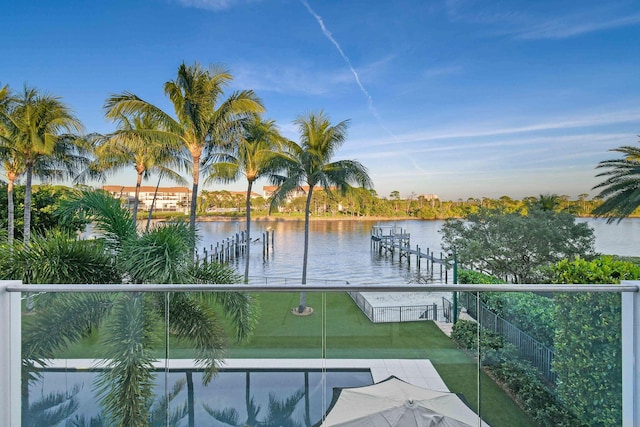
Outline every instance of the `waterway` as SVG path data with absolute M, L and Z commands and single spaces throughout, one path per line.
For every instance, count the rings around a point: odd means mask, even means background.
M 308 269 L 308 283 L 321 282 L 327 280 L 345 281 L 358 284 L 413 283 L 434 283 L 445 279 L 439 275 L 439 266 L 428 272 L 424 262 L 419 270 L 414 256 L 409 264 L 404 257 L 401 261 L 398 256 L 380 255 L 370 249 L 371 228 L 375 225 L 393 225 L 404 229 L 411 234 L 411 245 L 414 250 L 418 244 L 423 252 L 428 248 L 438 256 L 442 253 L 440 229 L 444 221 L 432 221 L 410 220 L 381 222 L 369 220 L 322 221 L 318 220 L 310 222 L 310 235 Z M 252 239 L 261 239 L 263 231 L 275 229 L 273 247 L 267 256 L 263 256 L 262 240 L 251 243 L 250 258 L 250 274 L 252 282 L 259 281 L 266 277 L 299 280 L 301 275 L 304 237 L 304 221 L 260 221 L 252 223 Z M 619 223 L 608 224 L 603 219 L 578 219 L 594 229 L 596 252 L 628 256 L 640 256 L 640 219 L 626 219 Z M 244 221 L 199 222 L 200 247 L 208 247 L 244 229 Z M 240 272 L 244 271 L 245 257 L 230 262 Z

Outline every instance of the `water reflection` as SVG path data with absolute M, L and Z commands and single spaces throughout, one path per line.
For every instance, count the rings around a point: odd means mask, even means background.
M 202 384 L 201 372 L 192 370 L 173 370 L 169 372 L 162 372 L 157 375 L 154 390 L 155 408 L 159 408 L 158 402 L 168 403 L 168 407 L 155 411 L 164 422 L 163 414 L 179 414 L 180 422 L 174 425 L 199 425 L 218 426 L 241 425 L 264 425 L 310 425 L 319 421 L 330 403 L 334 387 L 353 387 L 374 384 L 369 370 L 264 370 L 223 370 L 206 386 Z M 78 371 L 50 370 L 44 372 L 41 378 L 29 386 L 30 400 L 76 390 L 81 391 L 73 393 L 76 405 L 66 419 L 77 417 L 86 419 L 95 418 L 100 413 L 93 387 L 97 371 Z M 172 399 L 165 400 L 166 395 L 171 395 Z M 185 375 L 192 378 L 185 382 Z M 192 386 L 186 387 L 187 382 Z
M 310 235 L 308 276 L 312 281 L 335 280 L 364 284 L 398 283 L 399 278 L 407 283 L 427 283 L 440 280 L 424 268 L 418 270 L 414 257 L 409 263 L 405 258 L 381 256 L 371 251 L 370 244 L 371 227 L 377 224 L 377 221 L 350 221 L 311 221 L 310 226 Z M 250 276 L 257 277 L 265 276 L 299 278 L 302 270 L 302 253 L 304 234 L 304 221 L 266 221 L 254 223 L 253 239 L 261 236 L 263 232 L 270 228 L 275 230 L 274 247 L 267 258 L 263 257 L 262 250 L 251 250 Z M 200 231 L 203 237 L 202 243 L 207 248 L 237 232 L 242 226 L 240 221 L 200 223 Z M 424 249 L 440 251 L 440 241 L 419 240 L 425 235 L 436 235 L 441 222 L 428 222 L 433 231 L 427 234 L 416 229 L 416 239 L 413 238 L 413 229 L 408 227 L 408 231 L 412 233 L 412 247 L 418 244 Z M 231 262 L 239 271 L 243 271 L 245 259 L 238 259 Z M 253 243 L 254 247 L 261 247 L 262 241 Z
M 408 262 L 404 258 L 385 256 L 380 257 L 370 249 L 370 239 L 371 227 L 378 224 L 393 225 L 406 229 L 411 235 L 411 246 L 413 250 L 418 244 L 423 252 L 428 248 L 439 256 L 441 249 L 441 237 L 438 231 L 444 221 L 427 221 L 413 220 L 382 222 L 371 220 L 339 220 L 331 221 L 315 220 L 310 223 L 310 251 L 308 277 L 317 280 L 336 280 L 362 284 L 373 284 L 396 283 L 400 280 L 406 283 L 430 283 L 440 281 L 438 266 L 434 275 L 424 268 L 418 269 L 414 257 Z M 262 241 L 253 243 L 255 249 L 251 251 L 250 275 L 256 277 L 266 276 L 297 278 L 301 276 L 304 221 L 256 221 L 252 227 L 252 238 L 259 238 L 266 229 L 275 229 L 274 248 L 266 259 L 262 256 Z M 640 219 L 625 219 L 619 224 L 607 224 L 603 219 L 577 219 L 588 223 L 594 230 L 596 238 L 596 250 L 601 253 L 640 257 Z M 200 222 L 201 245 L 208 248 L 213 244 L 233 235 L 244 227 L 243 221 Z M 232 261 L 239 271 L 243 271 L 245 259 Z

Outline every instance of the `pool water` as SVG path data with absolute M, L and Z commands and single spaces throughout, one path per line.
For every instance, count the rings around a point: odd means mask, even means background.
M 202 384 L 202 372 L 195 370 L 184 370 L 158 371 L 155 380 L 155 401 L 166 392 L 172 391 L 175 385 L 182 388 L 169 405 L 169 411 L 188 406 L 193 413 L 196 426 L 230 426 L 210 414 L 212 412 L 222 419 L 221 413 L 237 413 L 237 425 L 244 425 L 247 420 L 247 403 L 253 399 L 253 406 L 259 409 L 255 419 L 262 423 L 269 421 L 269 415 L 283 415 L 293 422 L 292 425 L 311 425 L 319 421 L 331 402 L 334 387 L 353 387 L 373 384 L 372 374 L 368 369 L 294 370 L 282 370 L 261 369 L 243 370 L 229 369 L 220 371 L 214 379 L 206 386 Z M 69 417 L 83 416 L 88 419 L 100 413 L 100 408 L 93 385 L 98 375 L 98 371 L 54 370 L 46 370 L 41 379 L 32 383 L 29 388 L 29 400 L 31 404 L 53 393 L 67 392 L 78 386 L 79 391 L 74 398 L 78 404 L 78 409 Z M 278 411 L 286 401 L 293 398 L 292 411 Z M 193 385 L 193 405 L 188 405 L 188 383 Z M 188 416 L 184 416 L 177 425 L 188 426 Z

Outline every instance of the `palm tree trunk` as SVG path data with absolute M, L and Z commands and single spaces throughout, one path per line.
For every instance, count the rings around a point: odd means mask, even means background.
M 14 197 L 13 193 L 14 187 L 14 180 L 9 179 L 7 190 L 8 206 L 8 242 L 11 247 L 14 240 L 14 227 L 15 229 L 14 222 Z
M 150 224 L 152 217 L 152 215 L 154 208 L 160 183 L 161 182 L 162 174 L 160 174 L 155 190 L 148 216 L 146 227 L 146 231 L 148 232 L 149 230 Z
M 139 202 L 139 197 L 141 185 L 142 177 L 142 173 L 138 172 L 137 177 L 135 195 L 134 201 L 133 212 L 132 214 L 134 223 L 136 223 L 137 219 L 137 215 Z
M 196 213 L 197 205 L 198 188 L 199 180 L 199 168 L 200 156 L 193 155 L 193 181 L 190 210 L 190 226 L 193 233 L 195 230 Z
M 33 169 L 33 165 L 29 162 L 26 167 L 26 181 L 25 185 L 24 208 L 24 223 L 23 240 L 25 244 L 30 242 L 30 237 L 31 217 L 32 173 Z
M 245 374 L 245 406 L 247 413 L 247 425 L 252 426 L 254 425 L 255 420 L 251 419 L 250 411 L 252 411 L 251 406 L 251 389 L 250 372 L 248 369 Z
M 188 414 L 188 427 L 195 427 L 195 416 L 194 393 L 193 372 L 188 369 L 186 373 L 187 385 L 187 392 Z
M 244 282 L 248 283 L 250 252 L 251 240 L 250 236 L 251 216 L 251 194 L 253 182 L 252 180 L 248 180 L 248 187 L 246 199 L 246 248 L 245 263 Z
M 309 236 L 309 226 L 310 208 L 313 190 L 313 186 L 310 182 L 309 187 L 309 194 L 308 192 L 305 208 L 305 221 L 304 242 L 303 263 L 303 267 L 301 284 L 304 285 L 306 284 L 307 274 L 308 252 Z M 298 308 L 298 312 L 301 313 L 306 309 L 306 293 L 301 291 L 299 304 Z
M 305 419 L 304 417 L 306 427 L 311 427 L 310 412 L 309 389 L 309 372 L 305 370 L 304 377 L 304 384 L 305 390 L 304 388 L 305 410 Z

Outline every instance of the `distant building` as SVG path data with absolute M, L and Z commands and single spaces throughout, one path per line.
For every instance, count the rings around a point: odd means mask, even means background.
M 154 211 L 163 212 L 179 212 L 188 213 L 190 208 L 191 196 L 191 190 L 186 187 L 159 187 L 157 193 L 154 207 Z M 135 195 L 136 187 L 132 186 L 106 185 L 101 188 L 115 197 L 123 200 L 126 206 L 132 208 L 135 200 Z M 156 186 L 141 186 L 139 196 L 139 210 L 150 210 L 156 190 Z
M 418 196 L 421 197 L 426 201 L 438 200 L 439 198 L 437 194 L 425 194 Z

